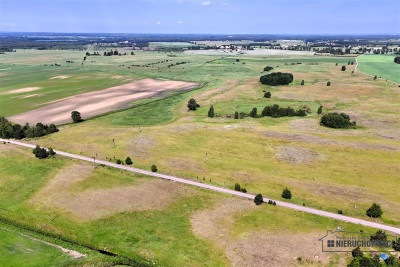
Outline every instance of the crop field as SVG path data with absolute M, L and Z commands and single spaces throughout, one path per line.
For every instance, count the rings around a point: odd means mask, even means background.
M 400 227 L 400 196 L 394 189 L 399 188 L 400 132 L 400 93 L 396 85 L 354 71 L 355 57 L 317 56 L 297 53 L 275 54 L 196 54 L 176 52 L 134 51 L 136 55 L 109 56 L 89 56 L 82 67 L 83 51 L 19 51 L 0 56 L 0 114 L 10 117 L 48 106 L 50 102 L 85 93 L 98 93 L 107 88 L 124 85 L 143 79 L 153 79 L 200 83 L 205 85 L 193 90 L 132 101 L 126 109 L 91 118 L 81 123 L 61 125 L 58 132 L 44 137 L 22 141 L 112 162 L 130 157 L 134 167 L 149 170 L 152 164 L 157 165 L 158 172 L 231 189 L 238 183 L 249 192 L 280 200 L 283 188 L 289 187 L 294 197 L 289 202 L 336 213 L 341 209 L 344 215 Z M 35 159 L 30 150 L 0 143 L 0 217 L 28 225 L 39 230 L 52 232 L 82 244 L 86 244 L 130 258 L 135 262 L 168 266 L 260 266 L 268 262 L 270 266 L 341 266 L 346 265 L 348 255 L 321 253 L 318 238 L 340 226 L 344 231 L 372 232 L 376 230 L 266 204 L 255 206 L 253 202 L 197 188 L 68 159 L 58 156 L 43 160 Z M 311 111 L 304 117 L 265 117 L 233 119 L 235 111 L 247 114 L 256 106 L 259 115 L 264 107 L 273 104 L 296 109 L 305 107 Z M 321 126 L 317 109 L 321 104 L 324 112 L 344 112 L 357 122 L 355 129 L 332 129 Z M 294 81 L 290 85 L 278 86 L 262 85 L 259 80 L 265 66 L 271 66 L 276 71 L 293 73 Z M 380 203 L 384 212 L 380 219 L 366 217 L 365 212 L 372 202 Z M 187 102 L 193 97 L 200 106 L 196 111 L 188 111 Z M 210 118 L 206 115 L 212 104 L 217 116 Z M 42 66 L 58 61 L 62 66 Z M 272 98 L 263 98 L 265 92 L 271 92 Z M 342 64 L 346 66 L 346 71 L 341 71 Z M 29 66 L 23 62 L 32 59 Z M 62 63 L 72 59 L 75 63 Z M 359 67 L 362 71 L 362 55 Z
M 363 55 L 358 57 L 359 63 L 359 70 L 366 73 L 374 76 L 376 75 L 381 78 L 390 80 L 400 84 L 400 66 L 394 62 L 394 55 Z

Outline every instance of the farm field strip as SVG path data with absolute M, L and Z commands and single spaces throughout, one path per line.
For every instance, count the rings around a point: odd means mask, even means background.
M 96 163 L 97 164 L 103 164 L 112 167 L 137 173 L 155 177 L 174 181 L 199 187 L 233 195 L 253 199 L 255 195 L 235 191 L 215 186 L 208 185 L 172 176 L 161 174 L 151 172 L 139 169 L 123 166 L 116 164 L 91 158 L 86 157 L 64 152 L 62 151 L 54 150 L 57 154 L 68 157 L 72 158 Z M 346 216 L 315 209 L 280 201 L 276 201 L 276 204 L 284 207 L 296 210 L 318 215 L 335 219 L 343 221 L 362 225 L 375 228 L 392 232 L 400 235 L 400 228 L 393 227 Z M 0 139 L 1 142 L 7 142 L 13 144 L 30 148 L 34 148 L 36 146 L 21 142 L 8 140 L 4 139 Z M 269 198 L 264 198 L 264 202 L 268 202 Z

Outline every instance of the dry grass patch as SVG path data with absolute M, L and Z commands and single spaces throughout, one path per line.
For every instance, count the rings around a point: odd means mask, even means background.
M 281 146 L 276 154 L 276 155 L 279 159 L 289 163 L 299 164 L 304 163 L 310 163 L 322 158 L 324 157 L 320 154 L 311 149 L 306 148 L 302 147 L 290 146 Z
M 93 166 L 79 163 L 68 166 L 63 169 L 43 188 L 30 200 L 30 203 L 40 207 L 55 207 L 63 209 L 70 213 L 75 218 L 82 221 L 95 220 L 121 212 L 152 210 L 162 210 L 180 197 L 188 193 L 190 189 L 183 185 L 169 181 L 157 179 L 144 179 L 134 185 L 107 189 L 88 189 L 82 192 L 73 192 L 72 187 L 77 183 L 87 179 L 93 171 Z
M 4 95 L 13 94 L 17 94 L 22 93 L 35 91 L 41 89 L 41 87 L 26 87 L 18 89 L 17 89 L 2 93 Z
M 128 151 L 132 156 L 137 157 L 144 157 L 148 154 L 150 149 L 154 147 L 158 144 L 157 140 L 153 137 L 146 135 L 140 135 L 132 141 L 130 145 L 128 145 Z

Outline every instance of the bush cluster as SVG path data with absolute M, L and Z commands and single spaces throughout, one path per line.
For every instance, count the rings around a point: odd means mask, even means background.
M 261 114 L 263 116 L 268 116 L 276 118 L 281 117 L 290 116 L 288 117 L 295 116 L 306 116 L 306 111 L 303 109 L 295 110 L 291 107 L 289 107 L 283 108 L 276 104 L 275 104 L 271 106 L 266 106 L 263 110 Z
M 46 148 L 42 148 L 38 145 L 37 144 L 33 151 L 32 151 L 36 158 L 42 159 L 47 157 L 52 156 L 56 154 L 52 148 L 50 148 L 47 150 Z
M 292 82 L 293 82 L 293 76 L 291 73 L 287 73 L 275 72 L 277 73 L 273 73 L 261 76 L 260 78 L 260 82 L 263 84 L 272 85 L 274 86 L 279 85 L 286 85 Z
M 3 138 L 8 139 L 12 138 L 17 139 L 22 139 L 26 137 L 30 138 L 37 137 L 41 137 L 59 131 L 54 124 L 46 125 L 41 124 L 43 123 L 37 123 L 35 127 L 30 127 L 28 123 L 23 126 L 9 122 L 5 117 L 0 117 L 0 137 Z
M 242 193 L 247 193 L 247 192 L 246 188 L 242 187 L 241 187 L 239 183 L 235 183 L 234 189 L 236 190 L 234 191 L 244 192 Z
M 348 128 L 357 126 L 355 121 L 350 121 L 350 119 L 348 115 L 344 113 L 339 114 L 335 112 L 336 113 L 329 113 L 322 116 L 321 119 L 320 124 L 327 127 L 334 128 Z
M 255 204 L 258 205 L 262 204 L 263 202 L 263 198 L 261 194 L 257 194 L 254 199 Z

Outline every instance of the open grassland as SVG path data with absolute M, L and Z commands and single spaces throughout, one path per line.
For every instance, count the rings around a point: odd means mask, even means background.
M 43 232 L 50 232 L 74 242 L 113 252 L 139 262 L 165 266 L 198 266 L 202 265 L 217 266 L 254 266 L 262 263 L 271 266 L 298 265 L 297 257 L 302 257 L 302 264 L 308 266 L 342 266 L 348 256 L 340 258 L 334 255 L 321 253 L 319 238 L 325 235 L 327 229 L 334 229 L 338 226 L 347 231 L 360 231 L 373 232 L 374 230 L 359 226 L 270 205 L 255 206 L 251 200 L 246 200 L 204 190 L 99 166 L 95 168 L 91 165 L 59 157 L 42 160 L 32 160 L 31 151 L 2 143 L 0 153 L 0 216 Z M 110 262 L 110 259 L 89 254 L 89 258 L 75 264 L 82 265 L 86 262 L 97 264 Z M 141 206 L 131 205 L 132 199 Z M 279 257 L 271 257 L 271 254 L 279 253 Z M 52 266 L 43 260 L 43 266 Z M 113 205 L 114 199 L 118 201 L 119 205 Z M 22 255 L 17 257 L 14 261 L 22 259 Z M 56 251 L 48 255 L 57 255 Z M 308 245 L 299 246 L 300 242 Z M 15 195 L 16 187 L 19 193 Z M 156 187 L 151 187 L 156 182 Z
M 362 72 L 375 76 L 375 75 L 384 79 L 389 79 L 387 80 L 393 81 L 400 84 L 400 64 L 396 64 L 394 61 L 394 55 L 363 55 L 358 57 L 359 64 L 358 69 Z
M 385 211 L 382 221 L 396 226 L 400 226 L 400 197 L 388 188 L 400 187 L 398 177 L 399 167 L 399 144 L 398 92 L 396 87 L 383 81 L 376 81 L 365 75 L 351 73 L 355 65 L 349 65 L 346 72 L 340 71 L 341 64 L 347 64 L 348 59 L 338 58 L 339 64 L 335 66 L 336 58 L 272 59 L 263 61 L 245 56 L 237 63 L 235 59 L 229 58 L 220 59 L 193 70 L 193 76 L 200 75 L 209 64 L 214 66 L 215 72 L 208 72 L 210 82 L 205 88 L 91 120 L 78 125 L 65 125 L 60 132 L 40 140 L 40 144 L 90 156 L 96 155 L 101 159 L 124 159 L 129 155 L 133 160 L 134 166 L 147 169 L 153 164 L 157 165 L 160 171 L 230 188 L 237 182 L 253 193 L 262 193 L 277 200 L 287 185 L 295 195 L 292 202 L 334 212 L 341 208 L 346 215 L 368 219 L 364 212 L 374 201 L 380 203 Z M 265 105 L 276 104 L 295 107 L 310 106 L 312 113 L 304 118 L 247 118 L 240 120 L 221 118 L 208 118 L 206 114 L 211 103 L 219 115 L 232 115 L 235 111 L 248 113 L 253 107 L 257 107 L 259 114 Z M 332 111 L 345 112 L 358 122 L 359 128 L 351 130 L 334 130 L 321 127 L 316 112 L 319 105 L 324 105 L 324 112 Z M 260 84 L 257 77 L 248 77 L 266 65 L 271 65 L 281 71 L 294 73 L 295 80 L 292 85 L 280 87 L 265 86 Z M 237 68 L 239 77 L 220 78 L 219 65 Z M 197 112 L 187 112 L 186 103 L 190 97 L 195 97 L 201 106 Z M 263 98 L 263 90 L 271 91 L 273 97 L 268 99 Z M 307 65 L 312 60 L 319 65 Z M 240 72 L 241 68 L 248 68 L 248 72 Z M 300 85 L 301 80 L 305 80 L 305 86 Z M 331 81 L 331 86 L 326 86 L 326 81 Z
M 239 183 L 251 193 L 260 193 L 274 199 L 281 199 L 282 190 L 288 186 L 294 195 L 290 202 L 333 212 L 340 210 L 346 215 L 400 227 L 400 196 L 395 189 L 400 187 L 399 174 L 400 146 L 399 90 L 396 85 L 352 71 L 356 65 L 347 65 L 350 58 L 303 55 L 195 55 L 180 53 L 136 52 L 135 56 L 89 57 L 83 68 L 77 63 L 71 74 L 54 73 L 57 67 L 52 66 L 45 81 L 34 75 L 22 85 L 11 79 L 1 91 L 0 100 L 9 103 L 9 107 L 0 106 L 0 113 L 11 115 L 38 108 L 46 102 L 67 96 L 70 89 L 81 87 L 84 92 L 102 89 L 143 78 L 205 82 L 206 87 L 161 99 L 141 100 L 132 103 L 132 108 L 93 118 L 82 123 L 61 126 L 59 132 L 45 137 L 25 141 L 104 160 L 114 161 L 131 157 L 135 167 L 149 170 L 154 163 L 161 172 L 227 188 Z M 345 265 L 344 259 L 334 255 L 320 255 L 320 244 L 315 241 L 328 230 L 341 226 L 343 230 L 358 232 L 362 227 L 268 205 L 257 207 L 250 201 L 240 200 L 203 190 L 98 166 L 97 168 L 58 157 L 41 161 L 34 159 L 30 151 L 0 144 L 0 215 L 48 231 L 129 257 L 137 261 L 174 266 L 223 266 L 298 265 L 296 257 L 303 257 L 302 265 Z M 297 108 L 308 106 L 312 112 L 304 117 L 230 119 L 235 111 L 248 113 L 256 106 L 259 114 L 265 106 L 274 104 Z M 357 122 L 357 129 L 337 130 L 321 127 L 316 111 L 321 104 L 325 112 L 344 112 Z M 259 77 L 267 65 L 278 71 L 294 73 L 294 82 L 287 86 L 266 86 L 259 83 Z M 70 78 L 49 79 L 59 76 L 79 77 L 83 72 L 94 73 L 115 84 L 102 84 L 89 77 L 98 87 L 86 86 L 83 81 L 78 87 L 64 85 Z M 57 81 L 60 97 L 54 95 L 45 101 L 40 97 L 11 98 L 16 95 L 23 96 L 35 94 L 45 89 L 17 91 L 29 87 L 45 87 L 42 83 Z M 20 75 L 40 66 L 26 66 L 16 55 L 1 55 L 2 63 L 12 69 L 21 67 Z M 44 53 L 35 57 L 34 64 L 41 65 L 46 61 L 53 62 L 58 58 L 57 51 L 25 51 L 25 53 Z M 379 219 L 370 219 L 364 213 L 373 201 L 380 203 L 385 214 Z M 186 110 L 187 101 L 193 96 L 201 106 L 196 112 Z M 208 118 L 207 111 L 212 104 L 220 117 Z M 83 57 L 84 52 L 71 52 L 65 56 Z M 263 98 L 264 91 L 271 91 L 272 99 Z M 170 64 L 184 61 L 188 63 L 166 67 Z M 117 75 L 125 77 L 121 80 L 110 78 Z M 173 62 L 156 63 L 167 59 Z M 347 71 L 339 70 L 345 64 Z M 362 228 L 368 233 L 375 230 Z

